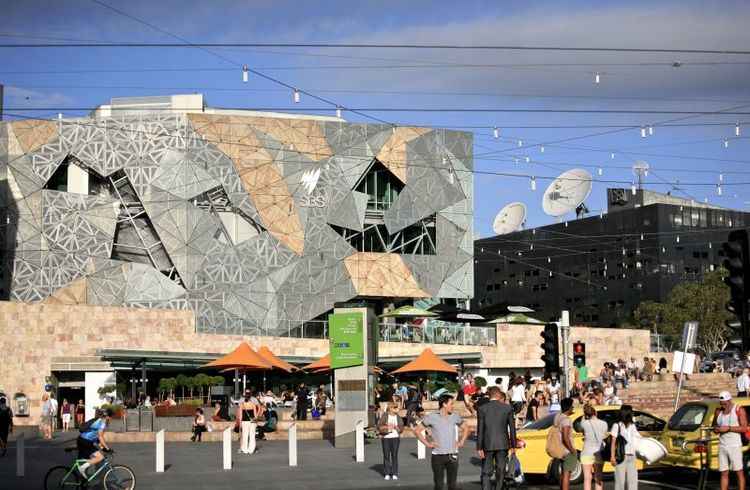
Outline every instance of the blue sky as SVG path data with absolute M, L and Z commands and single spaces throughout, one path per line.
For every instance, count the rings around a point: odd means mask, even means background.
M 340 103 L 343 107 L 387 107 L 706 111 L 735 110 L 750 113 L 750 55 L 407 50 L 282 48 L 219 50 L 232 64 L 197 49 L 96 49 L 0 49 L 0 79 L 6 86 L 6 112 L 40 115 L 25 108 L 93 107 L 117 96 L 202 92 L 210 105 L 238 107 L 292 107 L 291 93 L 257 77 L 243 85 L 239 66 L 243 63 L 286 82 Z M 750 44 L 750 4 L 738 2 L 557 2 L 290 2 L 276 1 L 156 2 L 106 2 L 193 42 L 288 42 L 493 44 L 549 46 L 645 47 L 703 49 L 747 49 Z M 731 185 L 750 181 L 750 159 L 747 155 L 750 115 L 713 115 L 687 118 L 681 127 L 655 126 L 655 135 L 641 139 L 638 128 L 594 137 L 607 129 L 581 126 L 646 125 L 688 115 L 638 114 L 371 112 L 373 116 L 393 122 L 460 128 L 482 126 L 487 129 L 466 129 L 475 132 L 475 167 L 482 171 L 538 175 L 538 191 L 531 192 L 528 179 L 485 175 L 475 175 L 475 229 L 483 236 L 490 235 L 493 215 L 507 202 L 522 201 L 529 207 L 528 227 L 554 221 L 540 210 L 544 178 L 583 164 L 599 180 L 632 181 L 630 166 L 637 160 L 647 161 L 652 167 L 646 187 L 666 192 L 679 180 L 682 190 L 674 192 L 733 208 L 748 208 L 750 185 Z M 171 37 L 87 0 L 41 2 L 33 0 L 4 5 L 1 42 L 53 42 L 41 37 L 98 41 L 173 42 Z M 592 211 L 605 207 L 605 187 L 626 185 L 596 182 L 587 204 Z M 322 104 L 303 97 L 301 108 L 320 108 Z M 734 122 L 743 121 L 741 138 L 734 137 Z M 724 183 L 722 197 L 715 192 L 721 172 Z M 491 127 L 499 126 L 502 138 L 494 140 Z M 568 128 L 533 129 L 528 126 L 573 126 Z M 695 123 L 727 123 L 731 126 L 699 126 Z M 594 72 L 601 73 L 601 84 L 593 84 Z M 365 120 L 345 113 L 347 120 Z M 549 143 L 570 138 L 581 138 L 563 143 Z M 547 142 L 543 154 L 536 144 Z

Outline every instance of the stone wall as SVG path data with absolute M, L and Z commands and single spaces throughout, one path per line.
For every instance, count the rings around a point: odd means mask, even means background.
M 31 417 L 17 423 L 36 423 L 40 412 L 40 399 L 46 376 L 51 374 L 52 359 L 95 356 L 97 349 L 121 349 L 176 352 L 229 352 L 245 339 L 256 348 L 265 344 L 279 356 L 320 357 L 328 353 L 328 341 L 320 339 L 303 339 L 272 337 L 250 337 L 196 333 L 193 314 L 186 310 L 162 310 L 81 305 L 35 304 L 0 302 L 0 352 L 4 353 L 0 367 L 0 390 L 11 396 L 17 392 L 24 392 L 30 399 Z M 497 346 L 430 345 L 436 353 L 461 353 L 482 352 L 482 368 L 532 368 L 541 366 L 541 327 L 522 325 L 498 325 Z M 598 370 L 604 361 L 633 356 L 643 357 L 649 350 L 649 332 L 642 330 L 620 330 L 573 327 L 570 341 L 584 341 L 587 345 L 588 366 Z M 427 345 L 419 344 L 382 342 L 379 347 L 381 357 L 418 355 Z

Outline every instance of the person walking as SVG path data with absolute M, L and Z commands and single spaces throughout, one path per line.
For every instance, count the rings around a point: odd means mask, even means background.
M 44 439 L 48 440 L 52 439 L 51 421 L 52 417 L 52 405 L 50 401 L 49 393 L 44 393 L 42 397 L 41 418 L 41 427 L 43 438 Z
M 256 449 L 255 432 L 256 434 L 256 425 L 254 421 L 258 411 L 258 407 L 252 400 L 252 391 L 246 390 L 243 401 L 239 404 L 238 408 L 237 419 L 240 420 L 240 428 L 241 432 L 240 439 L 240 452 L 244 454 L 253 454 Z
M 618 435 L 622 435 L 626 442 L 624 450 L 625 457 L 621 463 L 617 464 L 615 454 L 615 448 L 616 444 L 611 444 L 610 458 L 610 462 L 615 468 L 615 490 L 636 490 L 638 487 L 638 475 L 636 463 L 636 452 L 638 441 L 641 437 L 633 421 L 633 410 L 631 405 L 622 405 L 620 409 L 619 422 L 613 425 L 610 433 L 614 442 L 617 439 Z
M 7 451 L 7 443 L 9 434 L 12 433 L 13 427 L 13 413 L 7 402 L 7 398 L 3 396 L 4 397 L 0 397 L 0 457 L 6 455 Z
M 559 462 L 561 468 L 560 485 L 560 490 L 569 490 L 571 473 L 574 471 L 578 463 L 576 450 L 573 444 L 572 429 L 572 421 L 569 416 L 573 414 L 574 400 L 567 396 L 560 401 L 560 412 L 556 414 L 553 420 L 553 425 L 559 429 L 561 437 L 561 443 L 567 452 Z
M 70 427 L 70 424 L 72 408 L 70 404 L 68 403 L 67 399 L 63 399 L 63 402 L 61 407 L 62 429 L 64 431 L 68 431 Z
M 602 475 L 603 461 L 600 454 L 603 442 L 606 437 L 608 427 L 605 421 L 598 419 L 596 409 L 590 405 L 584 405 L 584 419 L 580 425 L 584 434 L 584 444 L 580 456 L 580 461 L 582 466 L 584 479 L 584 490 L 592 490 L 592 479 L 594 484 L 594 490 L 603 490 L 603 479 Z
M 482 461 L 481 478 L 482 490 L 491 490 L 490 478 L 494 470 L 496 480 L 496 488 L 503 488 L 505 477 L 508 453 L 514 453 L 516 445 L 516 433 L 513 407 L 501 401 L 501 389 L 497 386 L 493 386 L 488 389 L 489 402 L 483 404 L 477 411 L 477 454 Z
M 388 407 L 387 412 L 382 415 L 378 423 L 378 429 L 382 437 L 382 446 L 384 462 L 384 480 L 398 480 L 398 454 L 400 443 L 400 436 L 404 428 L 403 420 L 399 415 L 399 407 L 397 403 L 393 402 Z
M 734 404 L 730 392 L 723 391 L 719 394 L 720 408 L 717 415 L 713 433 L 719 434 L 719 470 L 721 475 L 720 484 L 721 490 L 729 490 L 729 471 L 735 472 L 737 478 L 739 490 L 745 490 L 745 481 L 743 460 L 742 439 L 741 434 L 747 431 L 747 417 L 744 409 Z
M 522 377 L 518 377 L 512 382 L 513 384 L 510 390 L 510 395 L 511 403 L 515 415 L 521 413 L 526 402 L 525 388 L 524 384 L 524 380 Z
M 309 392 L 304 383 L 300 383 L 299 388 L 296 393 L 296 400 L 297 404 L 296 409 L 296 416 L 297 420 L 306 420 L 307 416 L 307 408 L 308 402 Z
M 79 400 L 75 408 L 76 425 L 78 427 L 82 426 L 85 420 L 85 405 L 83 400 Z
M 741 374 L 737 378 L 737 397 L 747 397 L 750 390 L 750 370 L 747 368 L 743 368 Z
M 431 464 L 433 474 L 434 490 L 440 490 L 444 488 L 446 477 L 448 490 L 456 490 L 459 463 L 458 456 L 458 451 L 464 444 L 468 436 L 469 431 L 461 417 L 453 412 L 453 399 L 452 395 L 442 394 L 438 400 L 439 411 L 425 416 L 415 430 L 415 435 L 425 446 L 432 449 Z M 461 433 L 458 442 L 456 435 L 457 427 L 461 427 Z M 425 434 L 426 428 L 430 429 L 429 439 Z

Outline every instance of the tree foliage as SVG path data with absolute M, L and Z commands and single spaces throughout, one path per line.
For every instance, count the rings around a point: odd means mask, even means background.
M 681 283 L 673 289 L 664 303 L 649 301 L 642 302 L 634 313 L 635 319 L 645 326 L 653 327 L 657 325 L 660 333 L 680 337 L 684 323 L 688 321 L 699 321 L 698 338 L 698 346 L 708 352 L 722 350 L 732 331 L 725 325 L 725 321 L 731 319 L 731 314 L 727 312 L 725 306 L 730 298 L 729 288 L 723 283 L 722 279 L 727 272 L 723 269 L 705 274 L 702 281 Z

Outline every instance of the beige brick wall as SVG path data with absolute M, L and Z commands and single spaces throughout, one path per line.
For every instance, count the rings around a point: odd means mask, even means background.
M 34 423 L 39 415 L 41 394 L 46 376 L 51 375 L 51 358 L 93 356 L 98 349 L 120 349 L 186 352 L 228 352 L 244 339 L 256 348 L 265 345 L 280 356 L 318 357 L 328 353 L 327 340 L 268 337 L 249 337 L 195 333 L 193 312 L 178 310 L 159 310 L 81 305 L 35 304 L 0 302 L 0 351 L 3 357 L 0 363 L 0 389 L 11 396 L 17 392 L 24 392 L 30 399 L 32 416 L 21 423 Z M 482 368 L 521 368 L 541 366 L 541 328 L 527 325 L 498 325 L 497 346 L 432 345 L 436 353 L 451 353 L 482 352 Z M 633 355 L 643 357 L 649 350 L 649 332 L 641 330 L 620 330 L 573 327 L 570 341 L 586 341 L 589 367 L 598 369 L 604 361 Z M 379 347 L 381 357 L 417 355 L 424 348 L 425 344 L 383 343 Z

